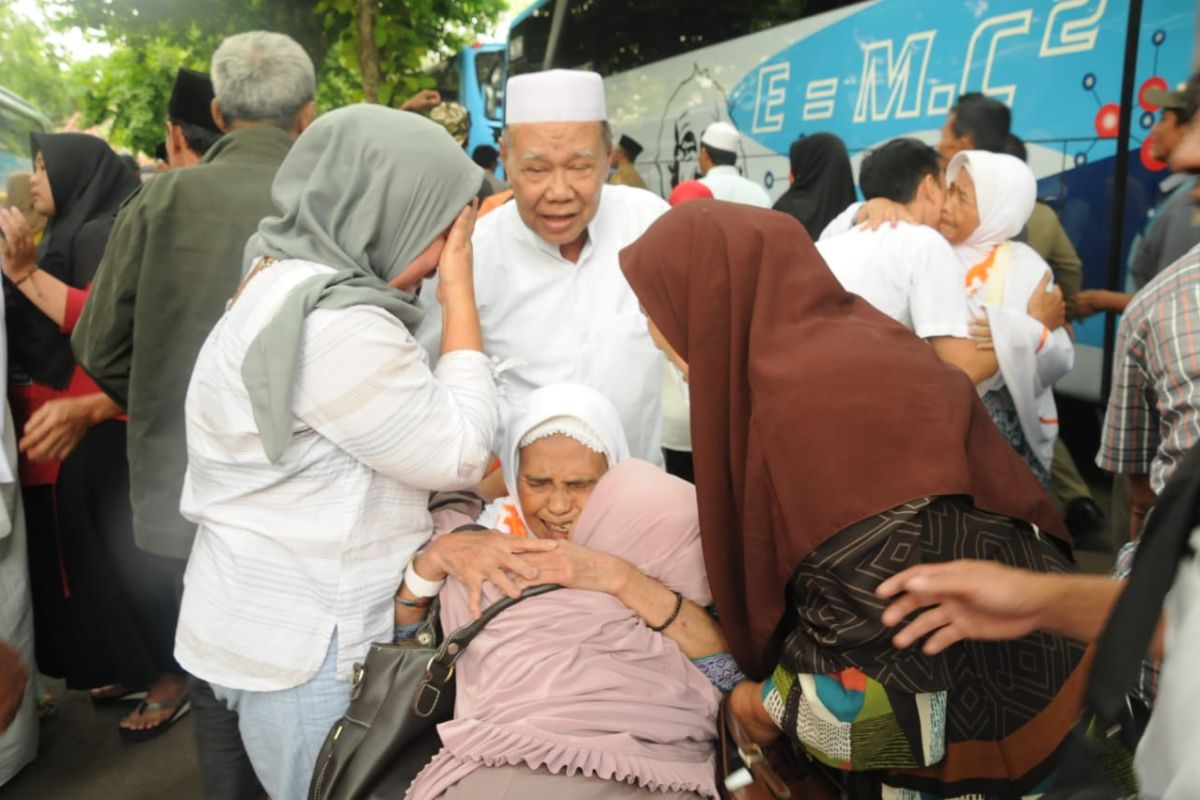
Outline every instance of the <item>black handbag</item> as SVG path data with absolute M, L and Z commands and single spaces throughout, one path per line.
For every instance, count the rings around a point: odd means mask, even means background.
M 435 600 L 416 637 L 399 643 L 372 643 L 364 663 L 355 665 L 349 706 L 344 716 L 333 725 L 318 755 L 308 795 L 309 800 L 383 800 L 403 797 L 411 782 L 441 747 L 435 725 L 452 718 L 454 703 L 454 664 L 470 642 L 490 620 L 520 600 L 559 589 L 558 585 L 543 585 L 525 590 L 518 599 L 505 597 L 488 607 L 479 619 L 462 626 L 437 644 L 439 629 L 439 602 Z

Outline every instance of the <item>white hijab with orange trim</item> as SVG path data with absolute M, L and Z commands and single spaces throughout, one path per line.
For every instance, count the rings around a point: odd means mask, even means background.
M 1012 156 L 981 151 L 962 151 L 947 166 L 946 181 L 950 184 L 962 170 L 969 172 L 975 184 L 976 200 L 980 222 L 974 233 L 954 248 L 966 266 L 969 309 L 973 317 L 987 317 L 1000 369 L 998 375 L 979 385 L 980 394 L 1004 386 L 1011 393 L 1026 439 L 1041 463 L 1049 470 L 1058 429 L 1057 411 L 1052 392 L 1053 386 L 1073 366 L 1074 346 L 1065 327 L 1051 332 L 1027 314 L 1028 300 L 1050 268 L 1043 259 L 1024 243 L 1011 241 L 1025 226 L 1036 202 L 1036 179 L 1026 163 Z
M 524 409 L 518 411 L 504 423 L 505 436 L 500 458 L 507 494 L 487 506 L 477 521 L 485 527 L 518 536 L 526 536 L 528 529 L 520 507 L 517 488 L 520 448 L 530 434 L 552 435 L 559 434 L 569 436 L 604 455 L 610 468 L 630 457 L 630 451 L 617 410 L 611 401 L 597 390 L 584 385 L 564 383 L 546 386 L 533 391 L 527 396 Z

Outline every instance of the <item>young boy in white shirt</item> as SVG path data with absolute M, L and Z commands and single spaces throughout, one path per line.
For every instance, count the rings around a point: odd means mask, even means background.
M 948 242 L 936 229 L 945 195 L 937 153 L 932 148 L 914 139 L 899 137 L 870 152 L 861 165 L 859 186 L 866 200 L 881 196 L 903 206 L 916 224 L 904 222 L 871 230 L 857 227 L 817 242 L 817 249 L 844 288 L 860 296 L 928 342 L 942 360 L 960 367 L 976 384 L 997 372 L 997 363 L 993 352 L 979 350 L 969 337 L 964 267 Z

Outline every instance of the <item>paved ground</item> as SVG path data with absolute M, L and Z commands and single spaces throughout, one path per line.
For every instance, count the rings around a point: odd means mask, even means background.
M 117 722 L 127 711 L 117 707 L 95 707 L 84 692 L 66 692 L 61 683 L 50 681 L 45 685 L 58 699 L 58 711 L 43 723 L 39 758 L 0 790 L 0 800 L 200 800 L 190 715 L 179 722 L 170 730 L 151 741 L 131 745 L 121 742 L 117 732 Z

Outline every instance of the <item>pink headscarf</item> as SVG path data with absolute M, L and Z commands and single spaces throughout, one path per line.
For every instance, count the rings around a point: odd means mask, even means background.
M 455 719 L 438 727 L 445 747 L 411 785 L 409 800 L 433 798 L 481 766 L 520 765 L 637 784 L 652 790 L 696 792 L 715 799 L 714 762 L 715 718 L 721 695 L 669 638 L 650 630 L 638 615 L 609 594 L 565 589 L 526 600 L 501 614 L 476 637 L 458 663 Z M 701 606 L 711 603 L 703 562 L 694 487 L 643 461 L 627 460 L 610 469 L 600 481 L 575 526 L 572 542 L 619 556 Z M 448 631 L 469 621 L 466 588 L 450 578 L 441 592 L 442 624 Z M 486 583 L 485 603 L 496 602 L 501 593 Z

